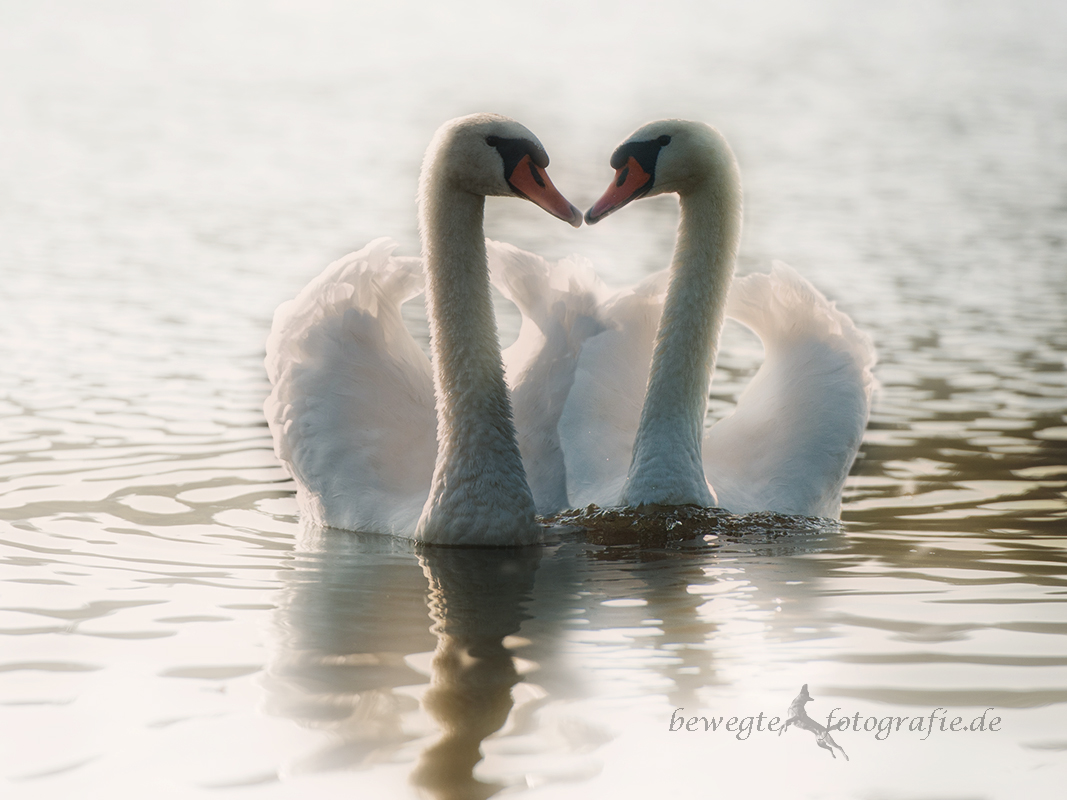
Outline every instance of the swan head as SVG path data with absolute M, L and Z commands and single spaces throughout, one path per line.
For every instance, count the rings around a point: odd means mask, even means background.
M 549 213 L 577 227 L 582 224 L 582 213 L 555 188 L 546 171 L 550 159 L 540 141 L 524 126 L 512 119 L 498 114 L 481 113 L 450 120 L 438 129 L 426 153 L 423 168 L 423 185 L 420 193 L 425 197 L 431 184 L 442 182 L 455 189 L 483 196 L 517 196 L 531 201 Z
M 716 129 L 705 123 L 672 119 L 648 123 L 629 136 L 613 153 L 610 164 L 616 171 L 615 179 L 604 194 L 585 214 L 586 223 L 593 224 L 635 199 L 667 193 L 688 194 L 711 182 L 723 187 L 740 189 L 740 178 L 735 158 L 725 139 Z

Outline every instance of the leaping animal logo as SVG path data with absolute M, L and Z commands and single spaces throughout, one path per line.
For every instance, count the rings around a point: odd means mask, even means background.
M 788 711 L 789 715 L 779 732 L 779 736 L 791 725 L 812 732 L 816 737 L 816 741 L 819 747 L 828 750 L 835 759 L 834 749 L 839 750 L 847 762 L 848 757 L 844 750 L 832 738 L 827 727 L 820 724 L 808 716 L 804 707 L 806 703 L 813 699 L 808 692 L 808 685 L 804 684 L 800 692 L 790 705 Z

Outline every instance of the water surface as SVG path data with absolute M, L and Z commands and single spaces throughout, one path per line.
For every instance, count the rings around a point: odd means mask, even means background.
M 5 5 L 0 12 L 0 538 L 0 772 L 5 797 L 588 797 L 703 796 L 719 792 L 837 798 L 1058 798 L 1067 775 L 1067 563 L 1067 268 L 1067 95 L 1066 14 L 1057 3 L 715 3 L 545 5 L 521 9 L 470 0 L 437 10 L 412 2 L 374 11 L 340 3 L 187 3 L 159 8 L 100 0 Z M 802 523 L 656 546 L 609 546 L 562 533 L 530 552 L 417 551 L 402 541 L 304 527 L 263 420 L 263 347 L 273 310 L 331 260 L 383 234 L 418 252 L 413 193 L 423 149 L 440 121 L 481 109 L 511 114 L 532 128 L 550 151 L 556 186 L 585 208 L 607 187 L 610 150 L 638 124 L 664 115 L 703 119 L 721 128 L 739 155 L 747 195 L 741 272 L 768 270 L 772 257 L 789 261 L 868 331 L 878 347 L 880 390 L 838 527 Z M 488 233 L 555 258 L 577 251 L 592 257 L 609 283 L 624 283 L 665 265 L 677 209 L 670 199 L 645 203 L 577 232 L 520 203 L 489 202 Z M 1000 718 L 997 731 L 837 732 L 849 762 L 818 748 L 810 732 L 670 731 L 672 717 L 781 715 L 806 683 L 811 716 L 910 717 Z M 728 328 L 712 394 L 712 418 L 729 409 L 760 360 L 758 341 Z M 502 337 L 515 336 L 515 311 L 500 304 Z

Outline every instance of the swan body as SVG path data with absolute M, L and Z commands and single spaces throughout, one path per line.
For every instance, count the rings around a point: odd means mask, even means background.
M 338 528 L 396 534 L 413 533 L 427 496 L 436 456 L 436 421 L 431 363 L 408 332 L 400 315 L 400 304 L 425 288 L 421 259 L 393 257 L 397 244 L 383 237 L 331 264 L 293 299 L 278 307 L 267 343 L 266 369 L 273 388 L 264 408 L 274 439 L 276 454 L 294 478 L 302 511 L 317 523 Z
M 741 226 L 740 174 L 728 144 L 716 130 L 704 124 L 669 119 L 640 128 L 612 156 L 617 180 L 585 216 L 591 224 L 636 198 L 669 192 L 679 195 L 681 218 L 672 266 L 630 289 L 608 292 L 588 265 L 566 269 L 566 288 L 550 266 L 539 271 L 531 258 L 490 259 L 494 283 L 506 294 L 522 287 L 523 329 L 556 330 L 556 341 L 568 341 L 567 359 L 557 359 L 552 386 L 567 388 L 565 399 L 544 402 L 545 409 L 560 404 L 557 427 L 569 506 L 717 505 L 736 513 L 763 511 L 830 517 L 839 515 L 841 490 L 860 444 L 870 408 L 874 351 L 867 336 L 793 269 L 777 262 L 769 275 L 753 275 L 732 282 Z M 721 328 L 727 315 L 751 328 L 765 344 L 765 361 L 731 413 L 706 430 L 704 423 Z M 509 368 L 514 396 L 533 391 L 533 383 Z M 544 351 L 525 356 L 526 363 L 553 361 Z M 552 310 L 539 318 L 528 310 L 540 306 Z M 527 339 L 536 351 L 536 336 Z
M 394 243 L 382 238 L 331 265 L 296 297 L 278 308 L 267 345 L 266 368 L 273 387 L 264 407 L 278 455 L 295 479 L 301 508 L 315 523 L 344 529 L 391 534 L 444 545 L 522 545 L 539 541 L 540 533 L 515 434 L 492 310 L 483 224 L 485 195 L 522 196 L 576 226 L 581 214 L 558 193 L 544 171 L 549 159 L 539 141 L 519 123 L 498 115 L 480 114 L 449 121 L 437 131 L 424 158 L 419 191 L 419 217 L 423 259 L 393 257 Z M 423 354 L 401 320 L 400 306 L 425 288 L 433 362 Z
M 513 403 L 521 453 L 539 512 L 546 515 L 618 495 L 604 489 L 624 459 L 622 476 L 629 461 L 647 379 L 655 330 L 661 315 L 668 274 L 660 271 L 634 286 L 613 291 L 602 282 L 587 259 L 575 256 L 553 263 L 509 245 L 489 241 L 489 262 L 494 287 L 519 307 L 523 319 L 516 342 L 503 353 Z
M 726 314 L 753 330 L 764 344 L 765 360 L 739 398 L 734 410 L 707 430 L 703 439 L 703 465 L 708 482 L 716 488 L 721 506 L 738 513 L 768 510 L 789 514 L 835 518 L 840 515 L 842 491 L 866 429 L 875 382 L 872 372 L 876 354 L 868 336 L 797 272 L 783 262 L 775 262 L 770 274 L 751 274 L 734 282 L 728 300 Z

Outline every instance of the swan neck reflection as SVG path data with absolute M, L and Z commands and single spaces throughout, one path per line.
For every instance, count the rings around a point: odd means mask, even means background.
M 522 679 L 510 649 L 505 645 L 505 638 L 518 632 L 526 614 L 525 607 L 532 595 L 534 578 L 541 556 L 541 548 L 499 550 L 423 548 L 419 558 L 430 586 L 429 609 L 438 643 L 432 661 L 431 687 L 423 697 L 423 707 L 443 729 L 437 742 L 424 751 L 412 776 L 413 782 L 439 798 L 487 798 L 504 788 L 502 784 L 484 782 L 474 777 L 473 770 L 482 757 L 481 746 L 483 740 L 503 727 L 513 706 L 512 687 Z

